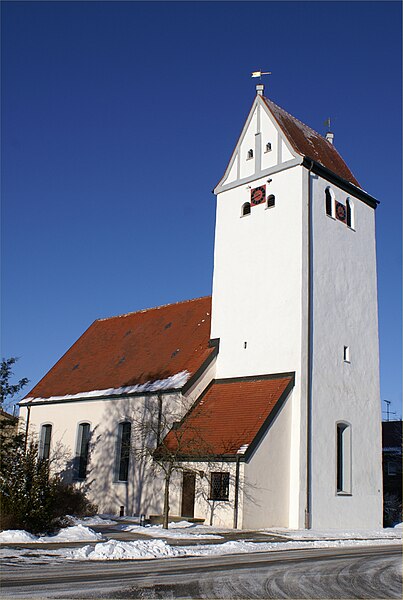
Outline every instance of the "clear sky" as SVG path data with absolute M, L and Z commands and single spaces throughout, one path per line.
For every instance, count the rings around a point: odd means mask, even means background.
M 292 114 L 323 134 L 325 118 L 331 116 L 336 146 L 365 190 L 382 202 L 377 211 L 377 237 L 382 399 L 392 401 L 391 409 L 401 415 L 401 2 L 95 2 L 2 2 L 2 356 L 20 356 L 15 377 L 27 376 L 34 385 L 95 319 L 210 294 L 212 278 L 215 204 L 211 191 L 221 177 L 255 95 L 255 82 L 249 72 L 261 68 L 272 71 L 266 82 L 266 94 Z

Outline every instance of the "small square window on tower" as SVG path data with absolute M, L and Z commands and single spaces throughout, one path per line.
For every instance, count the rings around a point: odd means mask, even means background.
M 272 150 L 272 146 L 271 142 L 267 142 L 266 144 L 265 151 L 266 153 L 271 151 Z
M 346 362 L 350 363 L 350 347 L 348 346 L 344 346 L 343 355 L 344 362 Z

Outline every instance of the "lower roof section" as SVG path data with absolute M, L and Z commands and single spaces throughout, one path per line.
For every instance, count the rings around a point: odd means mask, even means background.
M 185 416 L 168 434 L 160 447 L 160 452 L 168 452 L 177 454 L 185 460 L 201 460 L 205 457 L 216 456 L 230 459 L 240 455 L 246 458 L 251 454 L 270 425 L 294 386 L 295 373 L 272 374 L 271 375 L 214 380 L 206 389 L 189 412 Z

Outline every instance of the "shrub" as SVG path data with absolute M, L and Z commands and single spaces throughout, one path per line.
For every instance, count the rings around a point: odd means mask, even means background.
M 1 457 L 0 496 L 2 512 L 1 528 L 24 529 L 32 533 L 51 532 L 63 525 L 63 517 L 67 514 L 76 514 L 80 516 L 96 513 L 96 507 L 89 502 L 84 491 L 67 484 L 63 483 L 59 475 L 51 472 L 49 461 L 38 458 L 38 449 L 36 444 L 31 443 L 25 452 L 20 436 L 9 442 L 6 449 L 2 448 Z

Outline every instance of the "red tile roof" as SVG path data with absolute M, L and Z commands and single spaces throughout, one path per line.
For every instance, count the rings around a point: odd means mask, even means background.
M 268 420 L 285 399 L 294 384 L 294 374 L 285 374 L 276 376 L 254 377 L 226 380 L 217 380 L 211 385 L 177 427 L 172 429 L 166 437 L 161 447 L 162 452 L 166 450 L 193 457 L 207 455 L 233 456 L 243 446 L 252 444 L 261 430 L 265 430 L 268 425 Z
M 296 152 L 313 160 L 319 163 L 340 177 L 352 183 L 356 186 L 360 187 L 358 182 L 334 146 L 328 140 L 306 125 L 291 115 L 268 98 L 263 97 L 263 99 L 289 141 Z
M 183 371 L 188 371 L 192 376 L 217 349 L 209 346 L 210 332 L 211 296 L 104 319 L 96 320 L 32 390 L 26 397 L 46 398 L 135 385 L 167 378 Z

